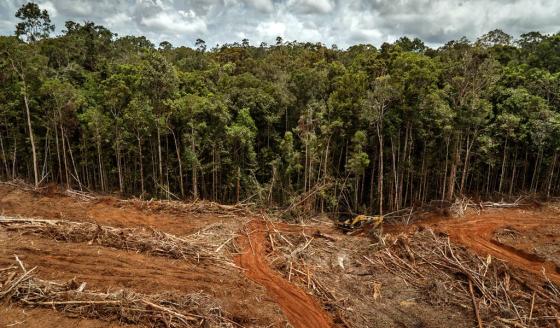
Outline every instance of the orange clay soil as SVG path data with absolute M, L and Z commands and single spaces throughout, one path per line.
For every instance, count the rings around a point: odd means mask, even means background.
M 246 270 L 245 273 L 250 279 L 258 283 L 266 288 L 269 294 L 278 304 L 282 309 L 286 316 L 294 327 L 333 327 L 333 323 L 332 319 L 313 297 L 289 282 L 271 269 L 266 261 L 267 247 L 268 243 L 266 239 L 266 227 L 264 222 L 258 220 L 254 220 L 245 225 L 245 235 L 242 234 L 237 240 L 243 252 L 236 258 L 237 264 Z
M 243 251 L 235 260 L 244 270 L 222 268 L 205 265 L 194 265 L 180 261 L 82 243 L 63 243 L 37 236 L 0 232 L 0 268 L 13 264 L 14 253 L 30 267 L 37 266 L 38 277 L 45 279 L 62 281 L 74 278 L 88 283 L 88 288 L 101 290 L 125 288 L 144 293 L 156 293 L 165 291 L 186 292 L 202 291 L 214 296 L 235 321 L 244 326 L 267 326 L 284 327 L 288 320 L 293 327 L 334 327 L 331 317 L 314 298 L 273 271 L 266 262 L 266 251 L 265 226 L 263 221 L 254 220 L 244 227 L 240 218 L 221 218 L 214 214 L 180 214 L 163 211 L 156 212 L 139 209 L 131 205 L 120 203 L 118 199 L 107 197 L 89 201 L 84 201 L 66 196 L 55 191 L 36 193 L 0 184 L 0 213 L 5 215 L 92 222 L 119 227 L 148 227 L 178 235 L 192 233 L 210 224 L 222 221 L 238 220 L 240 237 L 237 241 Z M 21 308 L 0 306 L 0 311 L 4 311 L 4 319 L 0 319 L 0 326 L 10 317 L 8 324 L 22 321 Z M 309 231 L 313 228 L 277 223 L 274 228 L 282 231 L 291 232 Z M 60 314 L 51 314 L 60 323 L 59 327 L 69 327 L 64 323 L 70 322 Z M 97 320 L 88 320 L 79 325 L 97 327 Z M 32 319 L 26 316 L 26 323 L 32 326 Z
M 193 233 L 213 223 L 224 222 L 234 227 L 238 232 L 237 243 L 241 251 L 234 260 L 242 269 L 191 264 L 181 261 L 83 243 L 65 243 L 38 236 L 24 235 L 0 230 L 0 268 L 13 263 L 13 255 L 17 254 L 29 267 L 37 266 L 38 278 L 54 280 L 75 279 L 88 282 L 88 288 L 101 290 L 127 288 L 144 293 L 181 292 L 188 293 L 202 291 L 212 295 L 234 321 L 245 327 L 258 326 L 285 327 L 288 320 L 293 327 L 334 327 L 333 320 L 316 299 L 285 279 L 268 266 L 266 257 L 270 250 L 265 232 L 272 228 L 285 232 L 301 232 L 312 233 L 320 229 L 322 233 L 336 234 L 333 228 L 325 225 L 305 227 L 238 217 L 224 217 L 214 214 L 178 213 L 165 210 L 158 211 L 136 208 L 130 203 L 124 204 L 115 198 L 107 197 L 91 201 L 84 201 L 65 196 L 53 190 L 39 193 L 22 190 L 12 186 L 0 184 L 0 213 L 5 215 L 92 222 L 119 227 L 149 227 L 177 235 Z M 560 284 L 560 274 L 554 264 L 532 253 L 530 247 L 523 248 L 504 245 L 495 239 L 495 232 L 505 227 L 528 233 L 536 227 L 551 226 L 560 227 L 558 214 L 546 210 L 532 209 L 490 209 L 479 215 L 472 214 L 460 219 L 452 219 L 433 216 L 411 226 L 387 226 L 386 231 L 397 232 L 421 226 L 426 226 L 448 234 L 453 241 L 460 243 L 482 255 L 489 254 L 541 277 L 544 269 L 549 279 Z M 0 326 L 81 328 L 100 327 L 119 327 L 119 323 L 105 323 L 100 321 L 66 318 L 60 313 L 46 309 L 25 309 L 12 305 L 0 304 Z
M 195 265 L 187 262 L 84 243 L 73 243 L 59 242 L 48 238 L 0 230 L 0 269 L 13 264 L 15 253 L 29 268 L 37 266 L 36 273 L 39 278 L 58 281 L 66 281 L 73 278 L 80 282 L 87 282 L 87 289 L 105 291 L 125 288 L 148 294 L 156 294 L 165 292 L 190 293 L 202 291 L 214 297 L 235 322 L 246 327 L 259 326 L 286 327 L 287 320 L 278 304 L 267 293 L 265 288 L 245 277 L 243 271 L 231 266 L 222 267 L 203 264 Z M 0 185 L 0 214 L 51 219 L 66 219 L 74 221 L 85 221 L 121 227 L 150 227 L 178 235 L 197 231 L 211 223 L 224 222 L 228 224 L 238 224 L 241 229 L 243 220 L 239 218 L 221 218 L 211 214 L 183 214 L 143 211 L 127 206 L 118 206 L 118 200 L 110 198 L 99 201 L 85 202 L 56 193 L 36 193 L 24 191 L 10 186 Z M 0 305 L 0 328 L 14 323 L 13 327 L 41 327 L 41 320 L 35 320 L 37 315 L 43 315 L 44 311 L 30 311 L 14 306 Z M 117 327 L 119 324 L 101 324 L 95 320 L 69 320 L 53 310 L 52 321 L 60 323 L 54 326 L 64 328 L 89 327 Z
M 530 249 L 520 249 L 505 245 L 497 241 L 493 234 L 501 228 L 510 227 L 522 232 L 527 231 L 539 226 L 560 226 L 560 219 L 557 214 L 547 210 L 529 209 L 489 209 L 479 214 L 469 214 L 463 218 L 453 219 L 432 218 L 416 224 L 418 226 L 426 226 L 438 231 L 448 234 L 451 240 L 461 244 L 484 256 L 490 255 L 505 261 L 514 266 L 530 272 L 542 277 L 543 269 L 549 279 L 556 283 L 560 283 L 560 274 L 559 269 L 553 262 L 547 261 L 532 253 Z

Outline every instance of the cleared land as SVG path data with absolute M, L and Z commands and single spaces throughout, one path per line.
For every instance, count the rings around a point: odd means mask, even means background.
M 481 324 L 485 327 L 553 327 L 559 325 L 560 311 L 559 268 L 560 211 L 552 205 L 510 209 L 488 209 L 456 220 L 430 215 L 415 220 L 409 225 L 394 224 L 386 227 L 385 246 L 373 245 L 366 237 L 342 235 L 327 222 L 314 221 L 306 225 L 289 225 L 240 207 L 205 203 L 186 204 L 171 202 L 126 200 L 59 191 L 53 188 L 37 192 L 4 183 L 0 188 L 0 294 L 4 301 L 0 307 L 0 327 L 185 327 L 190 326 L 275 327 L 472 327 Z

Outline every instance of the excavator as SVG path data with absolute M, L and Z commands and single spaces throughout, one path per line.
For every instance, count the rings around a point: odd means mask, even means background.
M 338 228 L 342 230 L 342 231 L 351 235 L 355 235 L 359 234 L 363 232 L 369 236 L 376 239 L 380 239 L 382 235 L 383 229 L 383 216 L 375 216 L 357 215 L 352 218 L 347 219 L 338 223 Z

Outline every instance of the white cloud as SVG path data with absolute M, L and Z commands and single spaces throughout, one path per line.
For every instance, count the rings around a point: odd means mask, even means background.
M 50 1 L 45 1 L 47 2 L 40 3 L 39 6 L 40 8 L 48 11 L 51 18 L 53 18 L 57 16 L 58 12 L 55 5 Z
M 208 30 L 205 21 L 195 15 L 193 11 L 186 12 L 182 11 L 178 11 L 174 13 L 163 11 L 149 17 L 142 17 L 140 21 L 142 25 L 150 29 L 168 32 L 174 34 L 179 34 L 186 33 L 184 34 L 204 33 Z
M 268 39 L 272 39 L 276 37 L 277 36 L 285 37 L 286 30 L 286 26 L 284 23 L 278 22 L 264 22 L 260 24 L 256 27 L 256 31 L 261 38 Z
M 377 46 L 386 41 L 391 41 L 404 35 L 423 39 L 428 45 L 437 46 L 464 35 L 472 40 L 492 29 L 499 28 L 515 36 L 525 32 L 536 30 L 546 33 L 560 32 L 560 1 L 556 0 L 37 0 L 40 6 L 48 10 L 59 32 L 67 19 L 82 23 L 86 20 L 105 25 L 120 35 L 145 35 L 155 43 L 166 39 L 177 45 L 192 45 L 197 36 L 203 38 L 210 45 L 238 42 L 247 37 L 253 44 L 274 42 L 275 36 L 281 36 L 286 40 L 321 42 L 329 45 L 335 43 L 342 47 L 358 43 L 371 43 Z M 0 0 L 0 34 L 13 34 L 16 19 L 13 13 L 28 0 Z
M 118 13 L 105 19 L 105 23 L 110 27 L 120 27 L 124 25 L 125 24 L 132 22 L 132 17 L 124 13 Z
M 272 1 L 270 0 L 245 0 L 246 4 L 247 3 L 254 8 L 260 11 L 265 12 L 272 12 L 274 9 L 274 5 Z
M 324 14 L 331 12 L 335 8 L 335 4 L 330 0 L 288 0 L 288 6 L 296 11 L 307 14 L 320 13 Z

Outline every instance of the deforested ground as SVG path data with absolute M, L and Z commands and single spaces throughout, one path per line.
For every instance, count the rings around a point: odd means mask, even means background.
M 13 184 L 0 184 L 0 327 L 367 327 L 554 327 L 560 325 L 560 276 L 559 263 L 560 213 L 553 203 L 510 208 L 489 208 L 465 213 L 462 218 L 450 218 L 432 213 L 416 216 L 407 224 L 394 221 L 386 225 L 383 243 L 374 244 L 364 235 L 343 235 L 325 218 L 307 220 L 305 224 L 287 224 L 257 210 L 205 202 L 189 203 L 121 199 L 47 188 L 36 191 Z

